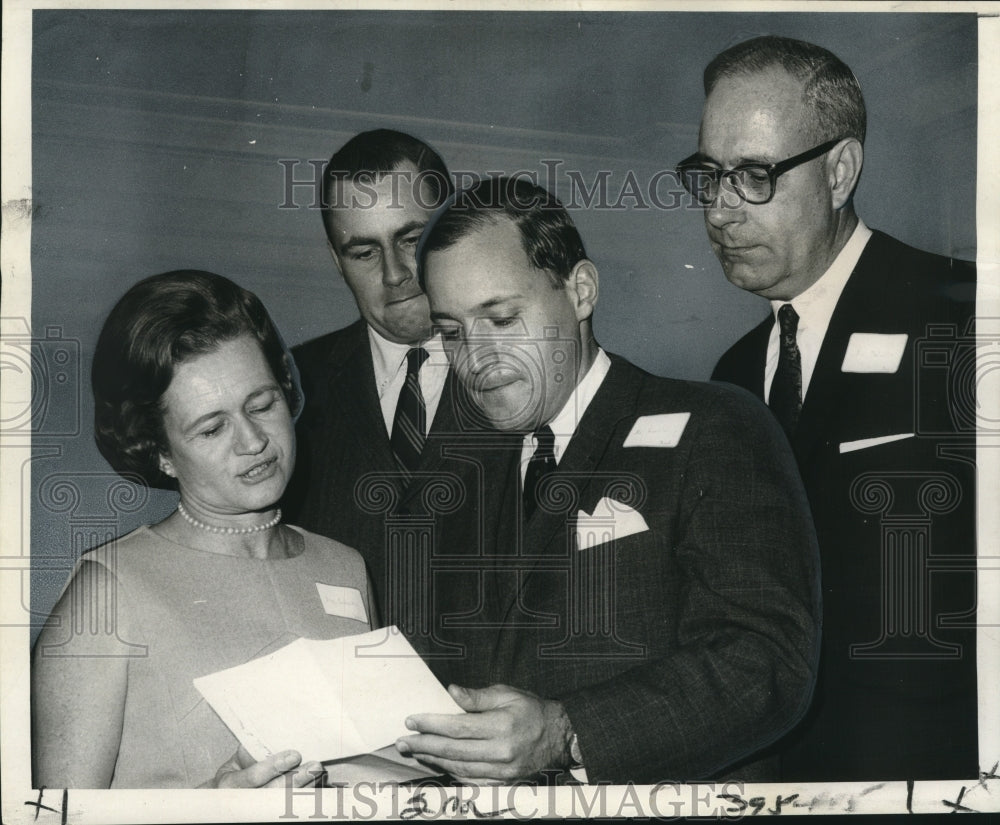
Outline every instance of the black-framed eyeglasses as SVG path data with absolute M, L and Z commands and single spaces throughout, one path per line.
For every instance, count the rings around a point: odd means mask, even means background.
M 751 204 L 765 204 L 774 197 L 777 179 L 786 172 L 826 153 L 844 138 L 837 138 L 823 143 L 795 156 L 773 164 L 748 163 L 739 165 L 731 169 L 724 169 L 706 163 L 698 153 L 680 162 L 675 169 L 685 190 L 692 194 L 699 205 L 704 207 L 711 206 L 718 197 L 723 183 L 743 200 Z

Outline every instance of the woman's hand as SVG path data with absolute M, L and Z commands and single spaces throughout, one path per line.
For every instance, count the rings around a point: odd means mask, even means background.
M 285 775 L 294 771 L 290 779 L 291 786 L 297 788 L 321 783 L 325 772 L 320 762 L 310 762 L 300 766 L 301 756 L 297 751 L 289 750 L 280 752 L 260 761 L 255 761 L 241 744 L 234 755 L 218 769 L 215 777 L 198 787 L 205 788 L 240 788 L 285 787 L 288 780 Z

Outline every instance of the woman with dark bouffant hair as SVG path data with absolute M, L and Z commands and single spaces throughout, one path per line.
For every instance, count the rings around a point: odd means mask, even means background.
M 101 452 L 119 473 L 148 485 L 178 490 L 178 509 L 161 522 L 144 527 L 84 554 L 37 642 L 33 662 L 32 695 L 34 786 L 74 788 L 248 787 L 285 784 L 289 771 L 296 786 L 314 783 L 323 773 L 319 763 L 300 764 L 300 754 L 287 750 L 255 763 L 195 688 L 191 680 L 269 653 L 300 637 L 326 639 L 368 631 L 370 614 L 367 579 L 362 557 L 348 547 L 282 523 L 278 505 L 296 460 L 293 418 L 302 402 L 292 361 L 259 298 L 225 278 L 207 272 L 179 271 L 151 277 L 133 286 L 112 310 L 99 337 L 92 371 L 96 438 Z M 322 587 L 336 588 L 357 610 L 326 610 Z M 114 632 L 92 633 L 83 616 L 105 616 Z

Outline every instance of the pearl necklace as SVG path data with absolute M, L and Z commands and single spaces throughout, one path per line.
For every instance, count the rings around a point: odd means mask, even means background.
M 266 531 L 278 525 L 283 513 L 278 509 L 275 516 L 266 523 L 251 527 L 238 528 L 234 527 L 218 527 L 206 524 L 194 518 L 187 512 L 182 503 L 178 502 L 177 510 L 184 520 L 195 527 L 214 534 L 237 535 L 243 535 Z

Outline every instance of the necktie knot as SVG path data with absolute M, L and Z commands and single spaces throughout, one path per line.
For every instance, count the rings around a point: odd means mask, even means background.
M 537 444 L 536 453 L 542 460 L 552 458 L 554 461 L 554 447 L 555 439 L 554 434 L 550 426 L 546 425 L 533 433 L 535 439 Z
M 779 308 L 777 315 L 781 337 L 791 336 L 796 337 L 799 317 L 791 303 L 786 303 Z
M 418 374 L 423 364 L 430 355 L 425 348 L 417 346 L 409 349 L 406 356 L 407 364 L 407 377 Z

